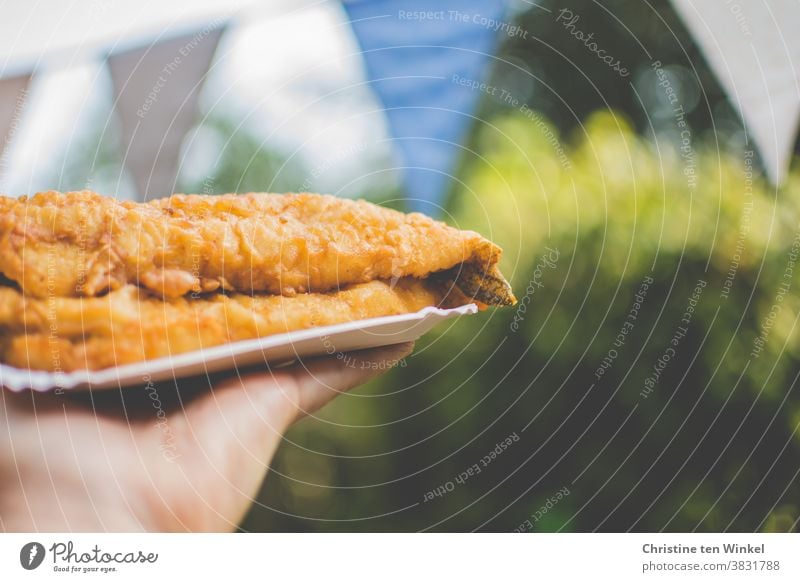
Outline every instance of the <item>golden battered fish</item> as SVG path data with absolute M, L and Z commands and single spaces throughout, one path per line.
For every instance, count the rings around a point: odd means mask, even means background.
M 477 233 L 457 229 L 418 213 L 406 214 L 364 202 L 314 194 L 175 195 L 146 203 L 123 202 L 88 191 L 64 193 L 46 192 L 17 199 L 0 197 L 0 273 L 18 284 L 26 295 L 37 297 L 93 297 L 133 284 L 166 299 L 219 290 L 292 296 L 305 293 L 326 292 L 359 283 L 408 277 L 425 278 L 435 273 L 456 283 L 465 293 L 486 304 L 509 305 L 515 302 L 511 289 L 496 267 L 502 250 Z
M 380 316 L 412 313 L 428 306 L 452 307 L 472 302 L 457 289 L 435 281 L 404 278 L 392 283 L 381 281 L 356 284 L 337 292 L 301 294 L 290 297 L 277 295 L 213 294 L 196 298 L 182 298 L 164 301 L 133 285 L 127 285 L 102 297 L 41 299 L 27 297 L 11 286 L 0 287 L 0 360 L 15 367 L 66 372 L 82 369 L 94 370 L 192 351 L 244 339 Z

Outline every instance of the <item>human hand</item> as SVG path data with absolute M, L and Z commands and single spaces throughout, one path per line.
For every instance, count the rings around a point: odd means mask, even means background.
M 271 371 L 196 379 L 201 386 L 148 385 L 141 389 L 64 394 L 0 391 L 0 454 L 0 531 L 222 531 L 235 529 L 255 496 L 285 431 L 299 419 L 318 410 L 337 395 L 363 383 L 391 367 L 413 350 L 412 343 L 354 353 L 343 359 L 321 359 Z

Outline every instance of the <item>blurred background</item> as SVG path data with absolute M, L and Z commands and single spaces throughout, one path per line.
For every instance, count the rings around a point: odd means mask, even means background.
M 448 141 L 441 165 L 421 173 L 401 140 L 420 116 L 396 117 L 395 109 L 414 113 L 415 101 L 388 102 L 418 82 L 394 72 L 389 86 L 377 67 L 369 37 L 350 24 L 365 2 L 277 2 L 227 24 L 196 90 L 197 107 L 175 152 L 177 163 L 170 190 L 189 192 L 321 191 L 429 213 L 459 227 L 477 230 L 504 247 L 503 267 L 521 301 L 518 306 L 446 323 L 419 341 L 414 353 L 388 374 L 344 397 L 289 432 L 242 530 L 255 531 L 794 531 L 800 518 L 800 347 L 799 338 L 800 176 L 796 167 L 780 175 L 760 149 L 673 2 L 579 1 L 510 2 L 501 20 L 477 24 L 492 33 L 474 41 L 481 58 L 444 77 L 447 91 L 425 90 L 428 126 L 458 110 Z M 156 195 L 126 159 L 131 132 L 115 109 L 124 91 L 98 59 L 36 71 L 3 158 L 2 189 L 12 194 L 88 188 L 127 199 Z M 404 33 L 438 17 L 397 17 L 404 3 L 378 2 Z M 737 3 L 718 3 L 744 35 L 748 16 Z M 450 60 L 454 48 L 418 57 Z M 421 67 L 418 76 L 441 75 Z

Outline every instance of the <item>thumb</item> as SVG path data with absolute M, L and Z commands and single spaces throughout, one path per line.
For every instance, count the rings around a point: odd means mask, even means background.
M 388 371 L 412 351 L 414 344 L 410 342 L 390 346 L 347 353 L 336 358 L 330 357 L 315 359 L 276 370 L 256 373 L 230 378 L 219 384 L 210 395 L 212 401 L 201 403 L 197 411 L 188 411 L 201 427 L 215 433 L 208 438 L 219 438 L 220 427 L 226 425 L 244 427 L 251 426 L 264 428 L 261 434 L 246 435 L 245 442 L 251 442 L 252 438 L 263 441 L 261 437 L 271 433 L 282 434 L 295 421 L 314 413 L 337 396 Z
M 294 402 L 294 421 L 315 413 L 338 395 L 366 382 L 390 370 L 412 351 L 414 346 L 413 342 L 409 342 L 385 347 L 342 354 L 336 358 L 324 358 L 311 361 L 308 365 L 297 364 L 286 370 L 293 376 L 294 383 L 289 385 L 294 391 L 293 395 L 287 390 L 283 390 L 284 395 Z

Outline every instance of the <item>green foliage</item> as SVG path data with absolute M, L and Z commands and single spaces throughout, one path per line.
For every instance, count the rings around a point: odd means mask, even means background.
M 788 530 L 797 520 L 800 401 L 795 390 L 798 362 L 796 277 L 787 271 L 792 242 L 800 230 L 800 176 L 793 174 L 785 188 L 776 193 L 764 183 L 748 153 L 719 152 L 697 144 L 695 170 L 703 179 L 694 187 L 687 183 L 687 162 L 674 149 L 637 136 L 623 116 L 603 112 L 591 115 L 569 143 L 562 143 L 557 130 L 517 112 L 504 114 L 482 127 L 476 138 L 476 159 L 465 162 L 465 187 L 452 197 L 451 222 L 486 233 L 506 249 L 503 264 L 526 308 L 491 311 L 444 325 L 421 340 L 406 365 L 324 410 L 320 420 L 303 422 L 289 434 L 260 500 L 271 509 L 255 508 L 243 526 L 248 529 L 333 530 L 512 530 L 529 520 L 534 531 L 636 530 Z M 522 437 L 475 476 L 458 485 L 454 480 L 512 432 Z M 790 284 L 759 357 L 750 356 L 782 282 Z M 671 345 L 676 351 L 645 398 L 646 380 Z M 531 517 L 563 486 L 572 492 L 535 521 Z M 645 277 L 653 277 L 635 320 L 627 318 Z M 705 282 L 688 323 L 683 322 L 695 286 Z M 427 492 L 453 480 L 452 491 L 424 502 Z M 594 374 L 613 348 L 617 355 L 599 378 Z M 627 320 L 633 325 L 620 345 L 614 343 Z M 568 155 L 569 163 L 559 158 L 552 136 Z M 681 326 L 687 331 L 671 344 Z
M 197 140 L 202 146 L 213 149 L 213 163 L 204 175 L 181 186 L 184 191 L 211 194 L 234 192 L 280 192 L 295 191 L 303 180 L 304 170 L 301 164 L 296 160 L 288 159 L 256 137 L 244 126 L 224 117 L 211 117 L 206 119 L 199 129 L 201 139 Z

